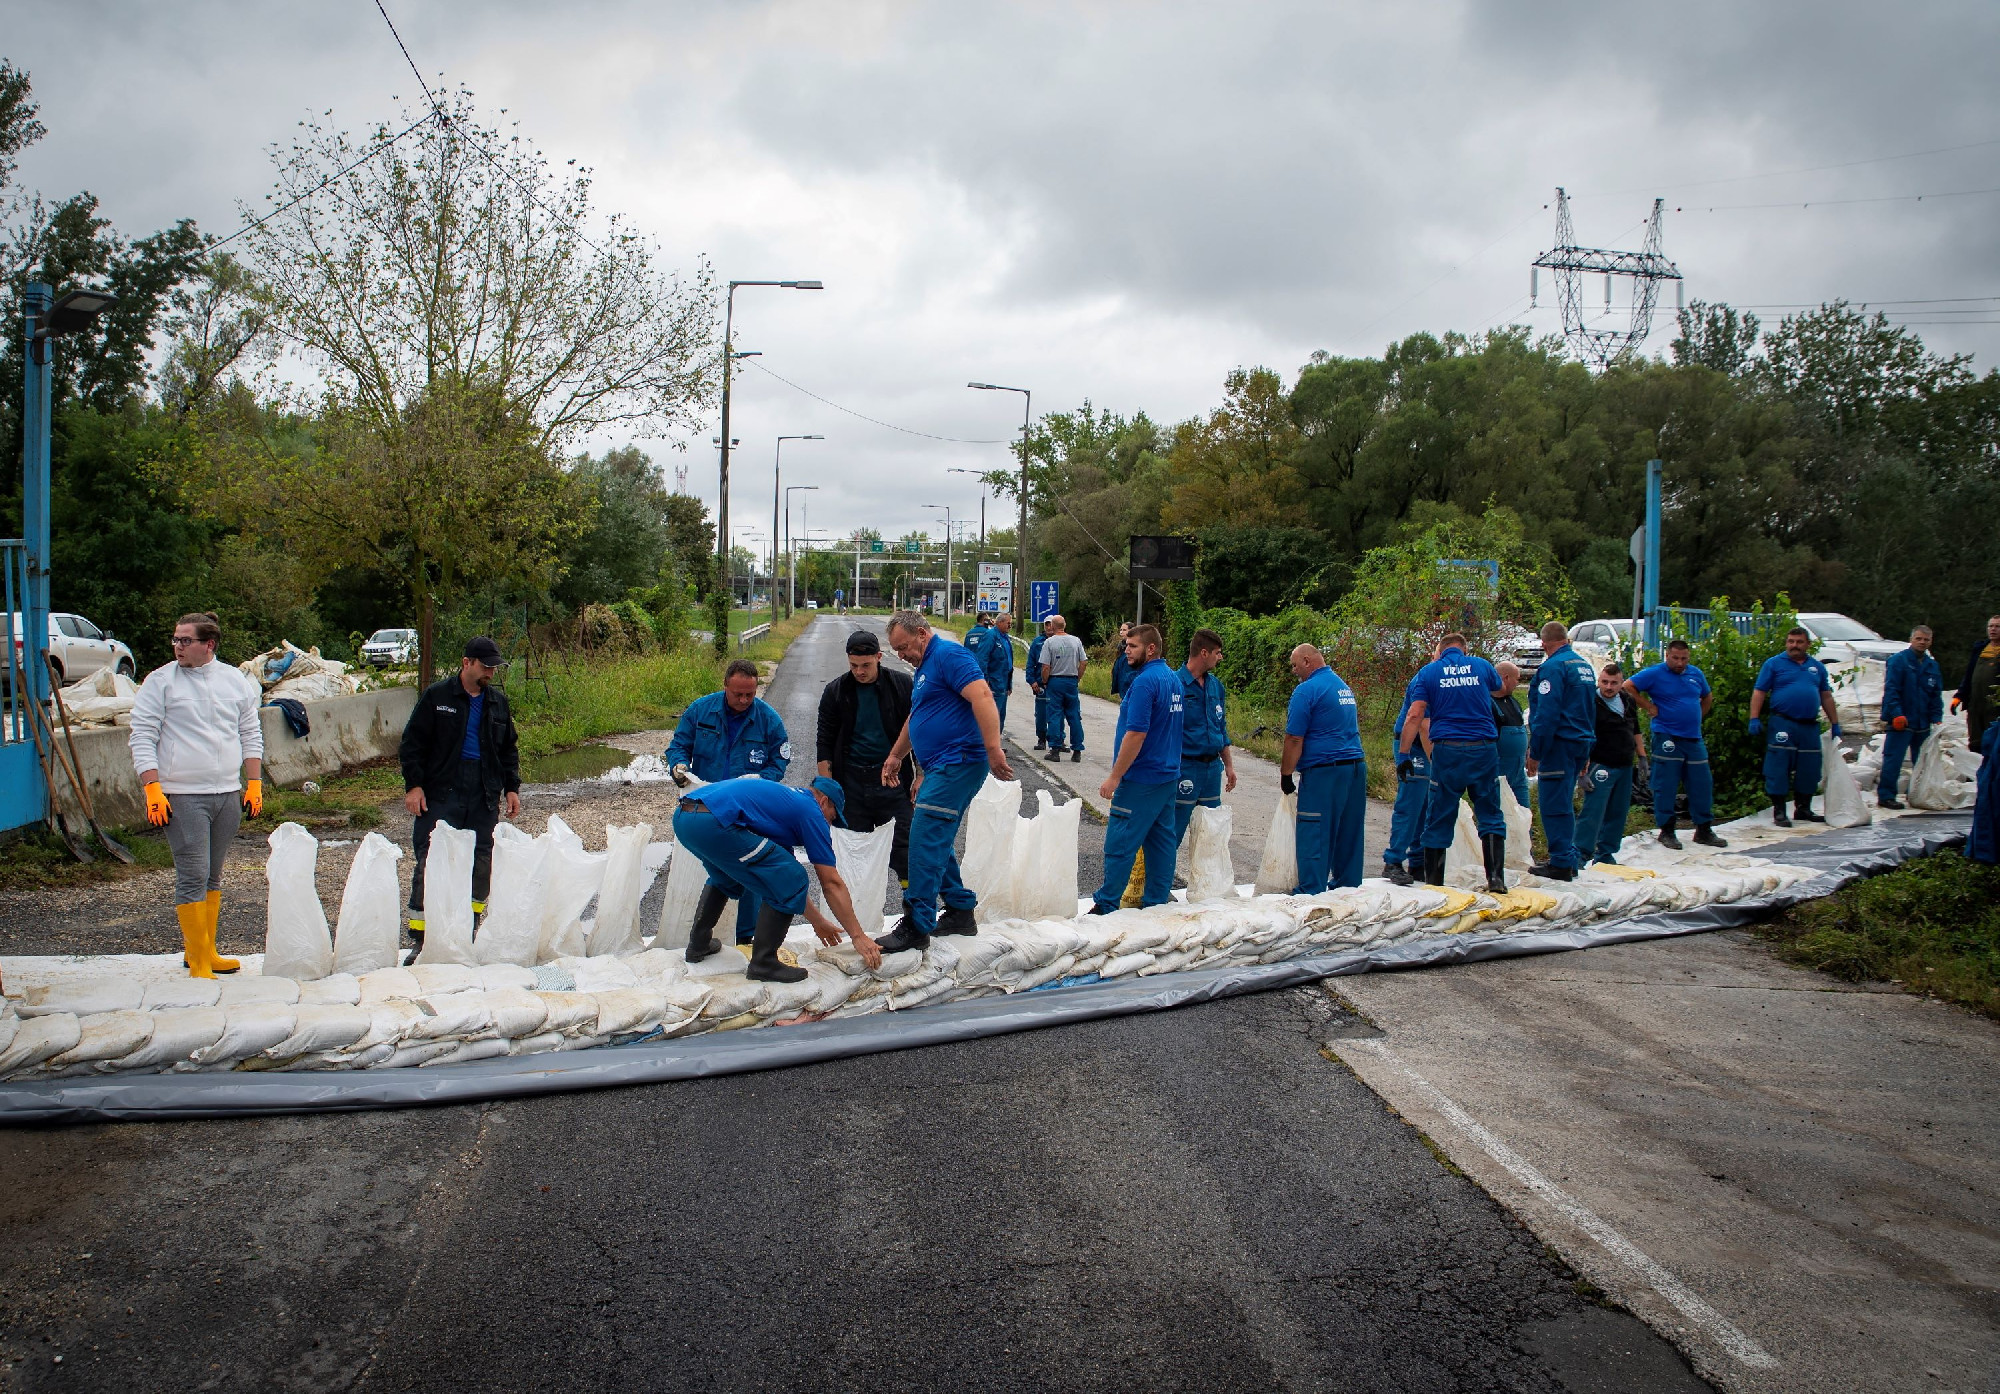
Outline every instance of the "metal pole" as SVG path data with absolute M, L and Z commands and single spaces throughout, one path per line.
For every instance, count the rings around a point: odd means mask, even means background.
M 49 671 L 44 656 L 48 649 L 51 559 L 50 497 L 51 489 L 50 439 L 51 427 L 51 340 L 35 334 L 52 302 L 52 288 L 37 281 L 27 286 L 23 297 L 25 366 L 23 433 L 23 538 L 25 546 L 24 593 L 21 602 L 21 638 L 27 702 L 42 703 L 49 699 Z M 46 817 L 51 792 L 39 764 L 31 768 L 42 816 Z
M 733 371 L 733 294 L 737 284 L 731 281 L 727 290 L 725 304 L 725 331 L 723 349 L 723 377 L 720 417 L 719 492 L 717 518 L 718 555 L 717 560 L 717 584 L 729 603 L 733 605 L 733 580 L 730 561 L 729 499 L 730 400 Z M 728 608 L 727 604 L 716 619 L 713 643 L 717 658 L 722 659 L 728 655 Z
M 773 529 L 771 543 L 772 557 L 770 590 L 771 622 L 775 628 L 779 618 L 778 610 L 779 602 L 775 574 L 775 561 L 780 533 L 781 467 L 782 444 L 785 438 L 780 436 L 776 444 L 774 458 Z
M 1016 591 L 1017 622 L 1024 637 L 1028 632 L 1028 596 L 1029 586 L 1027 562 L 1028 558 L 1028 451 L 1031 410 L 1031 391 L 1024 389 L 1024 419 L 1021 446 L 1021 471 L 1018 531 Z
M 1647 461 L 1646 495 L 1646 558 L 1644 568 L 1644 609 L 1646 625 L 1645 641 L 1648 648 L 1656 649 L 1658 645 L 1659 576 L 1661 549 L 1661 510 L 1662 460 L 1655 459 Z

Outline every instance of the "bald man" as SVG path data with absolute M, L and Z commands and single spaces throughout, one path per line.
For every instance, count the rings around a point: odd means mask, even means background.
M 1539 635 L 1545 656 L 1531 692 L 1527 773 L 1536 777 L 1539 805 L 1547 848 L 1547 861 L 1532 865 L 1532 874 L 1549 879 L 1572 881 L 1583 860 L 1576 842 L 1575 789 L 1595 739 L 1596 674 L 1589 663 L 1570 646 L 1566 626 L 1552 621 L 1544 625 Z
M 1281 788 L 1298 796 L 1295 837 L 1298 878 L 1295 894 L 1316 894 L 1328 888 L 1359 886 L 1363 878 L 1367 772 L 1358 727 L 1358 705 L 1350 688 L 1326 663 L 1322 651 L 1312 644 L 1300 644 L 1290 654 L 1290 666 L 1298 683 L 1289 700 L 1281 766 Z
M 1492 698 L 1498 736 L 1497 748 L 1500 777 L 1512 791 L 1518 803 L 1525 809 L 1531 807 L 1525 764 L 1528 744 L 1528 734 L 1523 711 L 1515 695 L 1521 676 L 1519 667 L 1512 662 L 1503 660 L 1494 666 L 1501 680 L 1501 688 Z

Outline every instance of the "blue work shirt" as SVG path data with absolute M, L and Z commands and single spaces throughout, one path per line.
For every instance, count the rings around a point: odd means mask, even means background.
M 1886 724 L 1898 716 L 1906 717 L 1909 728 L 1922 730 L 1940 722 L 1943 717 L 1942 679 L 1940 667 L 1931 653 L 1918 654 L 1913 647 L 1889 657 L 1886 664 L 1881 717 Z
M 1363 752 L 1358 726 L 1358 706 L 1352 691 L 1330 666 L 1322 666 L 1295 687 L 1288 704 L 1286 735 L 1304 738 L 1297 768 L 1304 769 L 1362 757 Z
M 1211 670 L 1204 680 L 1196 680 L 1188 668 L 1184 666 L 1175 672 L 1182 688 L 1182 757 L 1212 758 L 1232 744 L 1227 725 L 1227 693 L 1218 672 Z
M 1650 726 L 1655 733 L 1690 740 L 1702 740 L 1702 701 L 1713 691 L 1702 670 L 1692 664 L 1677 675 L 1662 662 L 1642 669 L 1629 679 L 1635 689 L 1648 695 L 1658 710 Z
M 1587 748 L 1595 742 L 1596 675 L 1589 662 L 1566 644 L 1544 659 L 1531 690 L 1529 708 L 1529 754 L 1539 762 L 1555 751 L 1559 743 Z
M 982 655 L 983 666 L 989 685 L 996 693 L 1012 691 L 1014 669 L 1012 639 L 996 626 L 987 630 L 991 637 Z
M 1121 642 L 1113 658 L 1111 667 L 1110 686 L 1114 697 L 1122 695 L 1129 690 L 1134 675 L 1124 648 Z
M 686 763 L 697 777 L 711 783 L 747 774 L 781 782 L 792 755 L 786 729 L 778 713 L 760 698 L 754 698 L 749 709 L 739 717 L 727 709 L 726 694 L 719 691 L 697 699 L 684 710 L 664 757 L 669 767 Z
M 1044 682 L 1038 671 L 1045 635 L 1038 633 L 1028 646 L 1025 670 L 1026 679 L 1031 685 Z
M 983 675 L 989 675 L 989 665 L 994 642 L 1000 637 L 997 631 L 988 624 L 983 614 L 976 617 L 976 621 L 969 629 L 963 641 L 964 646 L 973 656 Z
M 1137 671 L 1128 685 L 1117 719 L 1113 750 L 1114 762 L 1129 732 L 1145 736 L 1140 752 L 1123 777 L 1135 784 L 1157 784 L 1178 780 L 1183 746 L 1183 689 L 1178 675 L 1157 657 Z
M 963 645 L 934 632 L 914 677 L 908 726 L 912 752 L 921 768 L 928 768 L 987 762 L 986 748 L 970 704 L 960 693 L 965 686 L 985 679 L 976 659 Z
M 1804 722 L 1817 720 L 1822 710 L 1819 694 L 1832 690 L 1824 664 L 1809 655 L 1801 662 L 1795 662 L 1782 652 L 1766 660 L 1755 683 L 1755 689 L 1766 693 L 1770 711 L 1789 720 Z
M 1499 735 L 1491 698 L 1504 686 L 1496 670 L 1486 660 L 1453 647 L 1420 670 L 1413 681 L 1415 699 L 1425 701 L 1432 741 L 1496 741 Z
M 1398 763 L 1403 758 L 1401 754 L 1401 738 L 1413 703 L 1420 698 L 1419 683 L 1420 674 L 1412 677 L 1406 685 L 1405 695 L 1391 732 L 1391 744 L 1396 750 Z M 1417 734 L 1413 732 L 1410 744 L 1411 751 L 1420 757 L 1423 747 Z
M 804 848 L 811 863 L 816 866 L 836 865 L 829 825 L 811 792 L 747 775 L 717 782 L 691 792 L 687 797 L 703 804 L 722 825 L 744 828 L 790 848 Z
M 477 760 L 481 758 L 480 732 L 483 718 L 484 691 L 471 696 L 466 722 L 465 733 L 460 753 L 462 760 Z

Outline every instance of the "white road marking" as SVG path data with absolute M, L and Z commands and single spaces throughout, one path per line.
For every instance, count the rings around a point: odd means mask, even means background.
M 1740 1329 L 1600 1217 L 1555 1184 L 1435 1086 L 1404 1063 L 1380 1040 L 1350 1039 L 1336 1043 L 1337 1052 L 1365 1052 L 1402 1075 L 1426 1102 L 1533 1194 L 1541 1198 L 1605 1249 L 1638 1272 L 1656 1292 L 1742 1365 L 1759 1369 L 1777 1369 L 1780 1363 Z

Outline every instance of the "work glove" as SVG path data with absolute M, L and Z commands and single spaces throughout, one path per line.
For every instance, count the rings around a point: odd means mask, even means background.
M 1831 725 L 1831 735 L 1837 740 L 1841 738 L 1842 734 L 1842 727 L 1837 721 Z
M 254 818 L 260 816 L 263 808 L 263 794 L 261 778 L 253 778 L 246 781 L 246 786 L 243 798 L 243 809 L 246 817 Z
M 680 788 L 685 789 L 689 787 L 692 781 L 692 775 L 690 767 L 685 764 L 675 764 L 670 771 L 670 775 L 674 783 Z
M 144 792 L 148 822 L 155 827 L 164 827 L 171 819 L 171 806 L 159 783 L 155 781 L 145 785 Z
M 1954 715 L 1961 711 L 1962 705 L 1961 699 L 1959 695 L 1955 693 L 1952 697 L 1950 703 L 1950 710 Z
M 1407 781 L 1413 774 L 1413 761 L 1406 758 L 1398 762 L 1396 766 L 1396 774 L 1399 783 Z
M 1907 730 L 1909 725 L 1907 717 L 1902 715 L 1898 715 L 1892 719 L 1891 724 L 1892 729 L 1899 732 Z
M 1296 793 L 1296 787 L 1294 776 L 1289 773 L 1282 773 L 1281 778 L 1281 792 L 1286 795 L 1292 795 Z
M 1752 717 L 1748 723 L 1748 733 L 1754 736 L 1763 734 L 1763 722 L 1760 718 Z

